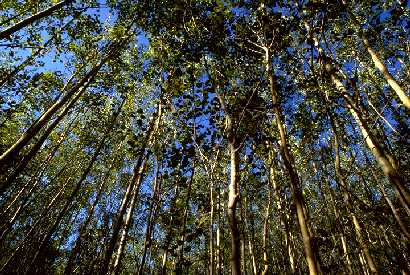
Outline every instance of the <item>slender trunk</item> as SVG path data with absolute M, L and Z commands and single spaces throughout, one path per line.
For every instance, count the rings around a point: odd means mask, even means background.
M 368 270 L 368 266 L 366 264 L 363 254 L 362 250 L 359 254 L 359 261 L 360 261 L 363 272 L 363 274 L 368 275 L 370 274 Z
M 240 198 L 239 187 L 239 151 L 238 140 L 236 139 L 232 117 L 229 113 L 222 95 L 217 95 L 222 108 L 225 112 L 228 146 L 230 157 L 230 180 L 228 196 L 227 213 L 228 220 L 231 233 L 231 275 L 241 275 L 241 254 L 240 250 L 241 248 L 240 235 L 236 213 L 237 209 L 237 204 Z
M 134 191 L 131 200 L 129 210 L 126 217 L 124 226 L 117 250 L 117 255 L 113 265 L 111 274 L 116 275 L 120 272 L 120 266 L 121 262 L 124 252 L 126 241 L 131 224 L 132 217 L 134 212 L 135 206 L 137 203 L 140 188 L 143 178 L 143 174 L 149 158 L 150 153 L 149 150 L 152 145 L 155 138 L 155 134 L 158 129 L 162 117 L 162 106 L 161 101 L 158 105 L 158 113 L 155 115 L 158 117 L 153 117 L 151 122 L 150 129 L 147 134 L 147 144 L 143 147 L 143 151 L 147 150 L 148 151 L 142 154 L 145 154 L 144 159 L 140 167 L 135 183 Z
M 299 226 L 301 231 L 305 254 L 309 269 L 309 275 L 319 274 L 319 265 L 317 259 L 317 253 L 315 250 L 313 243 L 313 236 L 308 221 L 308 217 L 304 200 L 300 188 L 300 181 L 297 172 L 293 166 L 291 153 L 288 148 L 286 134 L 282 120 L 282 114 L 280 109 L 277 91 L 271 64 L 271 55 L 270 50 L 265 46 L 265 54 L 266 70 L 268 75 L 269 85 L 273 103 L 273 107 L 276 119 L 276 125 L 279 131 L 280 137 L 280 151 L 286 169 L 289 175 L 294 204 L 295 204 Z
M 210 243 L 209 241 L 210 249 L 209 257 L 210 261 L 209 268 L 209 273 L 210 275 L 214 275 L 214 269 L 215 271 L 214 262 L 214 203 L 215 205 L 214 199 L 213 188 L 214 190 L 213 178 L 211 174 L 210 183 L 210 204 L 211 208 L 210 213 L 210 225 L 209 229 L 210 235 Z
M 101 267 L 100 275 L 106 275 L 109 270 L 109 266 L 114 250 L 116 244 L 123 224 L 122 220 L 126 212 L 128 204 L 133 194 L 135 184 L 136 184 L 139 177 L 140 172 L 144 159 L 144 152 L 141 152 L 136 165 L 135 164 L 133 176 L 128 184 L 118 212 L 118 219 L 114 227 L 112 236 L 107 247 L 107 251 L 106 251 L 104 260 Z
M 146 167 L 147 160 L 148 158 L 148 154 L 142 164 L 136 180 L 136 185 L 134 189 L 133 194 L 131 198 L 130 205 L 125 221 L 124 226 L 119 243 L 116 255 L 117 255 L 113 265 L 111 274 L 116 275 L 120 270 L 120 266 L 123 255 L 127 237 L 128 237 L 128 232 L 131 226 L 131 222 L 134 212 L 135 207 L 137 204 L 139 193 L 140 188 L 143 178 L 143 174 Z
M 231 234 L 231 275 L 241 275 L 241 270 L 240 268 L 241 264 L 240 241 L 240 236 L 236 214 L 237 207 L 237 203 L 239 199 L 239 192 L 238 188 L 239 176 L 239 156 L 238 149 L 235 145 L 234 141 L 230 141 L 229 144 L 231 177 L 229 186 L 228 203 L 228 207 L 227 212 Z
M 336 122 L 331 114 L 329 113 L 330 120 L 331 122 L 331 126 L 335 136 L 334 140 L 335 160 L 335 169 L 338 183 L 341 187 L 344 199 L 344 203 L 347 209 L 350 214 L 360 246 L 363 253 L 366 259 L 366 261 L 372 273 L 378 274 L 378 272 L 375 264 L 373 258 L 370 253 L 367 242 L 363 236 L 362 228 L 357 218 L 354 210 L 355 208 L 349 193 L 348 187 L 345 181 L 345 174 L 343 176 L 340 162 L 339 135 L 337 131 Z
M 152 118 L 148 131 L 146 133 L 144 141 L 141 147 L 139 156 L 136 164 L 133 171 L 133 176 L 129 183 L 128 183 L 126 191 L 122 200 L 118 215 L 118 219 L 114 227 L 112 236 L 109 242 L 103 262 L 101 264 L 100 275 L 106 275 L 109 271 L 109 267 L 114 250 L 121 230 L 123 225 L 123 219 L 130 201 L 134 195 L 135 185 L 137 185 L 140 178 L 142 172 L 141 169 L 145 161 L 147 153 L 146 150 L 150 147 L 152 140 L 154 136 L 154 132 L 158 129 L 158 125 L 161 115 L 161 107 L 159 112 L 158 119 L 155 124 L 155 118 Z
M 245 274 L 247 274 L 248 271 L 247 270 L 246 259 L 247 261 L 246 248 L 246 238 L 244 230 L 244 228 L 241 232 L 240 230 L 240 235 L 242 235 L 242 240 L 240 244 L 241 244 L 241 262 L 242 260 L 241 266 L 242 272 Z M 242 218 L 239 223 L 241 223 L 243 222 Z
M 290 220 L 289 216 L 283 213 L 284 208 L 282 202 L 281 194 L 279 192 L 279 187 L 277 184 L 275 171 L 273 167 L 270 167 L 270 178 L 269 178 L 277 206 L 280 223 L 282 227 L 283 235 L 284 233 L 285 245 L 289 261 L 290 273 L 295 274 L 296 273 L 295 258 L 295 253 L 290 230 L 289 225 L 289 220 Z
M 222 228 L 221 223 L 221 192 L 220 188 L 217 188 L 217 216 L 218 220 L 216 232 L 216 261 L 217 259 L 216 268 L 216 274 L 219 275 L 223 273 L 223 260 L 221 256 L 222 251 L 221 246 L 221 237 L 222 231 L 221 233 Z
M 269 225 L 270 211 L 272 196 L 272 190 L 270 187 L 268 198 L 268 203 L 266 207 L 264 222 L 263 229 L 263 241 L 262 245 L 263 253 L 263 264 L 264 268 L 262 272 L 262 275 L 267 275 L 269 271 L 269 263 L 268 250 L 269 230 Z
M 390 73 L 377 52 L 372 48 L 367 38 L 363 36 L 362 39 L 364 44 L 374 63 L 376 67 L 383 75 L 386 80 L 390 86 L 395 92 L 405 107 L 410 110 L 410 99 L 406 94 L 403 89 L 397 82 Z
M 162 258 L 162 262 L 161 273 L 162 275 L 166 275 L 166 268 L 167 270 L 166 266 L 168 253 L 168 246 L 166 246 L 164 250 L 163 256 Z
M 253 246 L 254 240 L 254 234 L 253 225 L 252 227 L 251 234 L 252 235 L 248 237 L 248 244 L 249 254 L 251 259 L 252 269 L 253 274 L 256 275 L 258 274 L 257 269 L 256 261 L 254 253 L 254 244 Z M 247 201 L 246 196 L 243 201 L 243 207 L 244 211 L 243 216 L 244 227 L 243 225 L 244 231 L 244 244 L 245 242 L 245 232 L 249 232 L 248 221 L 247 205 Z M 252 225 L 253 224 L 253 220 L 251 220 Z M 245 254 L 243 256 L 245 259 Z M 244 268 L 244 272 L 245 274 L 245 270 Z
M 155 174 L 153 190 L 153 194 L 151 199 L 150 202 L 149 211 L 147 219 L 147 225 L 144 242 L 144 246 L 143 253 L 141 261 L 141 263 L 139 266 L 137 274 L 143 274 L 148 247 L 151 245 L 151 234 L 154 222 L 153 221 L 155 214 L 158 201 L 157 199 L 158 195 L 158 187 L 159 175 L 158 160 L 157 162 L 157 166 Z
M 177 254 L 178 260 L 177 258 L 176 273 L 178 274 L 183 272 L 182 268 L 183 262 L 183 257 L 184 245 L 186 236 L 186 227 L 188 215 L 189 205 L 190 200 L 191 196 L 191 189 L 195 171 L 195 160 L 193 160 L 192 166 L 193 164 L 192 172 L 188 185 L 187 195 L 185 203 L 185 207 L 183 216 L 183 220 L 180 244 L 177 249 Z
M 7 28 L 1 31 L 0 32 L 0 40 L 9 38 L 12 34 L 30 25 L 36 21 L 51 15 L 54 12 L 58 10 L 64 6 L 69 4 L 75 0 L 66 0 L 64 1 L 58 2 L 58 3 L 50 7 L 31 16 L 20 21 L 14 25 Z

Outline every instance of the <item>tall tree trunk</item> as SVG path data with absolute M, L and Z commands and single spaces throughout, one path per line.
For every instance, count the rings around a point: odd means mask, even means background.
M 209 254 L 209 273 L 210 275 L 214 275 L 215 268 L 214 257 L 214 211 L 215 207 L 214 194 L 214 186 L 213 175 L 210 175 L 210 183 L 209 187 L 210 191 L 210 208 L 211 206 L 210 213 L 210 225 L 209 230 L 210 236 L 209 247 L 210 245 Z
M 0 32 L 0 40 L 9 38 L 12 34 L 35 22 L 36 21 L 51 15 L 52 13 L 74 1 L 75 0 L 66 0 L 64 1 L 58 2 L 58 3 L 50 7 L 31 16 L 20 21 L 14 25 L 7 28 L 1 31 Z
M 109 266 L 114 250 L 116 244 L 122 227 L 123 222 L 122 221 L 127 209 L 128 204 L 133 194 L 135 184 L 138 177 L 139 172 L 143 163 L 143 153 L 141 153 L 138 159 L 137 163 L 134 167 L 133 177 L 129 182 L 121 203 L 120 209 L 118 211 L 118 217 L 117 221 L 114 226 L 113 232 L 106 250 L 104 260 L 103 260 L 100 272 L 101 275 L 107 275 L 109 270 Z
M 240 248 L 241 250 L 240 234 L 238 226 L 238 222 L 236 212 L 237 208 L 237 204 L 240 198 L 239 187 L 239 150 L 238 141 L 236 136 L 232 118 L 228 111 L 223 97 L 218 94 L 217 96 L 222 107 L 225 113 L 226 124 L 228 144 L 228 148 L 230 156 L 230 181 L 228 195 L 227 214 L 231 235 L 231 275 L 241 275 L 241 255 Z
M 272 62 L 270 50 L 268 47 L 264 47 L 265 53 L 266 70 L 268 75 L 269 85 L 272 98 L 277 127 L 280 135 L 280 151 L 286 169 L 289 175 L 293 199 L 296 209 L 299 226 L 301 231 L 305 254 L 309 269 L 309 274 L 312 275 L 318 274 L 319 270 L 319 265 L 317 259 L 317 253 L 313 244 L 313 237 L 310 231 L 305 203 L 300 188 L 300 181 L 297 172 L 293 166 L 291 153 L 288 148 L 288 144 L 285 130 L 282 118 L 282 113 L 280 109 L 280 105 L 271 63 Z
M 216 268 L 216 274 L 219 275 L 223 274 L 223 259 L 222 255 L 223 251 L 221 248 L 221 235 L 223 235 L 223 225 L 221 225 L 221 211 L 223 211 L 223 209 L 221 206 L 221 190 L 218 186 L 217 191 L 217 216 L 218 220 L 216 232 L 216 261 L 217 259 Z
M 183 260 L 184 245 L 186 237 L 186 227 L 188 215 L 189 207 L 189 205 L 191 197 L 192 184 L 194 176 L 195 170 L 195 160 L 193 160 L 192 165 L 193 165 L 192 169 L 192 173 L 190 179 L 188 183 L 187 191 L 187 195 L 184 209 L 182 229 L 180 235 L 181 237 L 180 244 L 177 249 L 177 258 L 178 256 L 176 267 L 176 273 L 178 274 L 183 273 Z
M 248 273 L 247 265 L 247 262 L 246 245 L 247 236 L 246 235 L 245 223 L 244 220 L 245 220 L 243 212 L 243 201 L 239 201 L 240 217 L 239 223 L 238 223 L 240 227 L 239 230 L 242 242 L 241 240 L 241 261 L 242 261 L 241 265 L 241 269 L 244 275 Z
M 254 253 L 254 227 L 252 226 L 252 230 L 249 230 L 248 223 L 248 213 L 247 209 L 248 209 L 246 196 L 243 201 L 243 220 L 244 226 L 243 224 L 244 234 L 244 244 L 245 242 L 245 238 L 246 232 L 252 231 L 251 232 L 251 236 L 248 236 L 248 243 L 249 255 L 251 259 L 252 273 L 256 275 L 258 274 L 255 256 Z M 254 220 L 251 220 L 252 225 Z M 245 259 L 245 253 L 243 256 L 244 256 Z
M 239 199 L 239 191 L 238 187 L 239 179 L 239 154 L 238 149 L 233 138 L 229 143 L 230 161 L 230 168 L 231 172 L 228 197 L 228 207 L 227 212 L 231 234 L 231 275 L 240 275 L 241 271 L 240 267 L 241 265 L 240 240 L 240 236 L 238 227 L 237 216 L 236 218 L 237 203 Z
M 152 220 L 155 218 L 155 214 L 157 209 L 158 200 L 159 186 L 159 164 L 158 160 L 156 161 L 157 165 L 157 166 L 155 174 L 153 190 L 153 194 L 151 198 L 149 208 L 149 212 L 147 218 L 147 225 L 144 242 L 144 247 L 142 256 L 141 263 L 139 266 L 137 274 L 143 274 L 144 271 L 145 261 L 147 254 L 148 247 L 151 245 L 151 240 L 152 230 L 155 222 Z
M 135 191 L 135 186 L 139 184 L 138 182 L 142 175 L 142 167 L 146 160 L 147 153 L 154 139 L 156 130 L 158 129 L 158 125 L 161 118 L 161 104 L 159 104 L 159 111 L 157 115 L 157 120 L 154 116 L 150 123 L 149 129 L 147 131 L 142 146 L 141 144 L 140 153 L 138 159 L 133 171 L 133 176 L 128 185 L 120 206 L 117 223 L 114 226 L 113 233 L 106 251 L 104 259 L 102 263 L 99 275 L 106 275 L 109 271 L 110 264 L 113 253 L 121 230 L 123 226 L 123 219 L 130 201 L 134 197 Z
M 266 207 L 265 214 L 263 229 L 263 239 L 262 243 L 263 255 L 263 263 L 264 269 L 263 267 L 262 275 L 267 275 L 269 271 L 269 262 L 268 251 L 269 231 L 269 226 L 270 212 L 272 197 L 272 188 L 269 188 L 268 203 Z
M 295 257 L 295 253 L 291 234 L 289 224 L 290 217 L 284 213 L 285 208 L 283 205 L 279 187 L 276 180 L 276 173 L 275 169 L 271 166 L 269 170 L 270 171 L 269 176 L 270 184 L 273 191 L 274 196 L 276 203 L 278 211 L 279 220 L 284 237 L 285 243 L 285 247 L 287 252 L 289 263 L 288 267 L 290 268 L 290 274 L 296 274 Z
M 348 187 L 345 181 L 345 176 L 342 172 L 340 160 L 340 150 L 339 148 L 340 140 L 336 125 L 336 122 L 329 111 L 330 122 L 331 120 L 331 126 L 335 136 L 334 140 L 335 160 L 335 168 L 337 179 L 337 181 L 341 188 L 344 199 L 344 203 L 351 217 L 360 246 L 363 253 L 366 259 L 366 261 L 372 273 L 378 274 L 378 272 L 373 258 L 370 253 L 366 239 L 363 237 L 362 228 L 357 217 L 355 213 L 355 208 L 349 193 Z
M 143 179 L 143 174 L 146 167 L 146 164 L 148 160 L 148 156 L 146 156 L 142 164 L 136 180 L 136 184 L 134 188 L 126 218 L 124 224 L 122 233 L 120 238 L 115 260 L 113 264 L 112 270 L 111 274 L 115 275 L 119 273 L 120 269 L 120 266 L 123 255 L 126 242 L 128 236 L 128 232 L 131 226 L 131 222 L 134 212 L 134 210 L 138 200 L 140 187 Z

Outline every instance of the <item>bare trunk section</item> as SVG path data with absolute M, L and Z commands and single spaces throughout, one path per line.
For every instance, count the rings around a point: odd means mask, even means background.
M 237 209 L 237 204 L 240 198 L 239 189 L 239 148 L 237 139 L 236 139 L 234 127 L 232 118 L 227 109 L 223 98 L 221 95 L 217 95 L 220 103 L 225 113 L 227 134 L 229 154 L 230 154 L 230 183 L 228 189 L 228 195 L 227 214 L 231 235 L 231 275 L 241 275 L 241 255 L 240 248 L 241 250 L 240 234 L 238 226 L 238 222 L 236 213 Z
M 100 273 L 101 275 L 105 275 L 108 273 L 111 260 L 123 223 L 122 221 L 127 209 L 128 204 L 133 194 L 135 184 L 138 178 L 139 172 L 142 166 L 144 158 L 143 154 L 141 153 L 138 159 L 137 163 L 134 168 L 133 176 L 128 184 L 118 212 L 118 219 L 115 225 L 114 224 L 113 234 L 109 242 L 101 268 Z
M 289 226 L 289 222 L 290 218 L 288 215 L 284 214 L 284 209 L 280 192 L 279 191 L 280 189 L 276 181 L 276 172 L 274 168 L 270 166 L 270 175 L 269 179 L 276 203 L 278 211 L 278 214 L 284 237 L 286 250 L 288 256 L 289 262 L 290 274 L 296 274 L 295 257 L 295 253 L 294 249 L 293 242 Z
M 306 260 L 309 268 L 309 274 L 314 275 L 319 273 L 319 266 L 315 249 L 313 243 L 313 238 L 309 223 L 305 203 L 300 188 L 300 181 L 296 171 L 292 163 L 292 157 L 287 144 L 288 144 L 282 119 L 282 115 L 279 104 L 279 100 L 271 64 L 271 56 L 270 49 L 264 46 L 265 54 L 266 70 L 268 75 L 269 85 L 272 98 L 277 127 L 280 135 L 280 150 L 282 158 L 290 179 L 290 183 L 293 199 L 296 209 L 299 226 L 302 236 Z
M 397 82 L 390 73 L 387 68 L 384 64 L 379 55 L 371 46 L 367 38 L 366 37 L 362 37 L 363 42 L 374 63 L 376 67 L 383 75 L 386 80 L 390 86 L 395 92 L 406 108 L 410 110 L 410 99 L 406 94 L 403 89 Z
M 262 245 L 263 253 L 263 263 L 264 269 L 263 267 L 262 275 L 267 275 L 269 271 L 269 262 L 268 251 L 269 231 L 269 222 L 271 205 L 272 197 L 272 188 L 269 188 L 268 203 L 266 207 L 265 214 L 263 229 L 263 241 Z
M 223 265 L 224 267 L 223 261 L 223 257 L 221 254 L 224 252 L 221 248 L 221 235 L 223 235 L 223 225 L 221 225 L 221 211 L 223 211 L 223 209 L 221 206 L 221 191 L 219 187 L 217 190 L 217 209 L 218 223 L 216 231 L 216 261 L 217 259 L 216 268 L 216 274 L 221 275 L 219 274 L 223 274 Z
M 210 185 L 210 204 L 211 208 L 210 213 L 210 225 L 209 229 L 210 237 L 209 246 L 210 244 L 209 259 L 210 259 L 209 264 L 209 273 L 210 275 L 214 275 L 215 270 L 214 251 L 214 211 L 215 207 L 214 194 L 214 185 L 212 176 L 211 174 Z
M 236 214 L 237 207 L 237 203 L 239 199 L 239 194 L 238 185 L 239 179 L 238 175 L 239 171 L 239 154 L 236 146 L 234 141 L 230 141 L 229 144 L 231 177 L 229 186 L 228 201 L 228 207 L 227 212 L 231 234 L 231 273 L 233 275 L 240 275 L 241 273 L 240 267 L 241 265 L 240 261 L 241 257 L 240 248 L 240 236 Z
M 135 189 L 134 188 L 130 203 L 130 207 L 129 207 L 123 228 L 116 255 L 117 255 L 113 264 L 111 274 L 115 275 L 119 273 L 120 268 L 120 264 L 123 256 L 124 250 L 126 244 L 126 240 L 128 236 L 128 232 L 131 226 L 131 222 L 136 204 L 137 204 L 139 192 L 143 177 L 144 169 L 145 171 L 148 155 L 143 162 L 137 176 Z
M 20 21 L 14 25 L 5 29 L 1 31 L 0 32 L 0 40 L 9 38 L 12 34 L 35 22 L 36 21 L 51 15 L 52 13 L 74 1 L 75 0 L 67 0 L 59 2 L 58 3 L 48 8 Z

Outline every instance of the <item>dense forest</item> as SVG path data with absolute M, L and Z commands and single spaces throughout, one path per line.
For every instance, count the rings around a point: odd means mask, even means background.
M 409 274 L 410 266 L 410 2 L 403 0 L 295 0 L 289 1 L 213 0 L 1 0 L 0 9 L 0 274 L 303 274 Z

